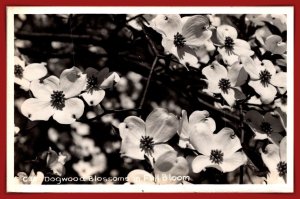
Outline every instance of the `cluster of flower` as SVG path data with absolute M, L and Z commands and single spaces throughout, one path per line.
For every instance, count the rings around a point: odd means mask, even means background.
M 116 72 L 110 73 L 107 67 L 99 71 L 93 68 L 87 68 L 84 74 L 79 68 L 75 67 L 62 71 L 60 78 L 53 75 L 45 78 L 47 71 L 44 63 L 38 64 L 30 64 L 25 67 L 25 62 L 18 57 L 15 57 L 14 73 L 15 75 L 15 83 L 20 84 L 22 88 L 31 91 L 34 97 L 28 99 L 22 104 L 21 111 L 23 115 L 33 121 L 38 120 L 43 120 L 47 121 L 52 115 L 54 120 L 62 124 L 71 124 L 81 117 L 84 111 L 84 102 L 78 97 L 82 97 L 86 103 L 90 106 L 98 105 L 103 99 L 105 95 L 105 89 L 111 88 L 114 84 L 118 82 L 120 78 Z
M 283 40 L 281 35 L 277 35 L 269 29 L 274 26 L 280 34 L 286 31 L 286 20 L 284 15 L 248 15 L 240 16 L 247 24 L 256 28 L 251 36 L 252 40 L 246 41 L 232 24 L 222 24 L 222 18 L 214 15 L 204 15 L 182 16 L 174 14 L 168 15 L 161 15 L 149 15 L 127 16 L 135 20 L 128 20 L 129 25 L 138 30 L 151 28 L 161 35 L 161 43 L 166 54 L 175 56 L 178 60 L 187 70 L 192 69 L 200 72 L 206 87 L 202 92 L 217 99 L 223 99 L 228 109 L 239 109 L 241 115 L 241 123 L 246 123 L 254 134 L 253 141 L 265 140 L 266 145 L 256 148 L 259 155 L 269 171 L 265 179 L 266 183 L 285 183 L 287 171 L 286 152 L 286 100 L 287 92 L 286 61 L 286 44 Z M 165 184 L 192 183 L 194 181 L 184 176 L 192 176 L 209 168 L 214 168 L 224 173 L 232 172 L 241 166 L 249 163 L 250 159 L 244 149 L 244 143 L 241 133 L 227 127 L 219 128 L 214 120 L 206 110 L 192 112 L 188 118 L 188 112 L 175 105 L 174 112 L 182 112 L 179 117 L 171 113 L 166 109 L 157 107 L 149 114 L 145 121 L 136 116 L 127 116 L 122 123 L 110 116 L 105 120 L 111 121 L 119 130 L 121 141 L 120 149 L 121 157 L 127 157 L 137 160 L 145 160 L 150 164 L 151 170 L 135 169 L 129 172 L 127 176 L 128 183 Z M 104 68 L 99 71 L 93 68 L 87 68 L 84 73 L 77 67 L 63 70 L 59 78 L 53 75 L 46 77 L 47 73 L 46 63 L 27 64 L 21 59 L 15 56 L 15 83 L 20 85 L 23 90 L 30 91 L 32 97 L 24 101 L 21 107 L 21 113 L 32 121 L 39 120 L 47 121 L 52 116 L 54 120 L 61 124 L 71 124 L 76 131 L 71 133 L 73 142 L 71 148 L 72 155 L 76 156 L 79 160 L 73 167 L 80 177 L 87 178 L 97 173 L 101 173 L 106 170 L 107 159 L 92 139 L 84 137 L 89 134 L 89 126 L 75 121 L 83 115 L 85 106 L 98 106 L 105 96 L 105 89 L 111 88 L 117 83 L 116 89 L 120 94 L 120 103 L 123 108 L 132 109 L 136 107 L 135 102 L 140 96 L 143 86 L 140 82 L 143 76 L 129 71 L 127 78 L 121 77 L 115 72 L 110 73 L 108 69 Z M 64 163 L 70 159 L 69 155 L 59 154 L 50 149 L 41 156 L 54 175 L 62 176 L 64 172 Z M 30 175 L 20 172 L 15 179 L 18 183 L 29 184 L 41 184 L 45 175 L 40 171 L 35 174 L 33 170 Z M 128 90 L 128 80 L 135 86 L 134 93 Z M 53 132 L 48 135 L 57 143 L 57 135 Z M 180 138 L 176 144 L 170 142 L 176 136 Z M 185 155 L 183 150 L 189 150 L 193 154 Z M 88 156 L 92 157 L 89 163 L 83 159 Z M 238 105 L 247 106 L 244 110 L 240 110 Z M 106 119 L 104 115 L 102 121 Z M 83 128 L 84 132 L 79 131 Z

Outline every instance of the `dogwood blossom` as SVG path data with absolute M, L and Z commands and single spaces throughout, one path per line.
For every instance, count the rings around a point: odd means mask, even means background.
M 20 85 L 22 89 L 27 90 L 25 91 L 29 90 L 30 85 L 31 81 L 40 79 L 40 78 L 44 77 L 47 73 L 47 68 L 45 67 L 46 63 L 33 63 L 25 66 L 25 61 L 21 60 L 19 57 L 15 56 L 14 59 L 14 82 L 19 85 Z
M 250 80 L 248 84 L 255 90 L 255 92 L 259 94 L 261 100 L 264 104 L 268 104 L 274 101 L 274 99 L 277 93 L 277 91 L 276 87 L 285 88 L 287 83 L 286 74 L 285 72 L 280 72 L 276 73 L 276 70 L 272 62 L 268 60 L 259 61 L 258 59 L 253 60 L 249 57 L 242 57 L 241 59 L 245 70 L 247 71 L 250 77 Z
M 222 25 L 217 28 L 217 32 L 216 35 L 219 42 L 217 45 L 219 46 L 218 50 L 221 55 L 222 55 L 223 59 L 228 65 L 232 65 L 234 62 L 238 61 L 239 56 L 251 56 L 255 53 L 251 50 L 249 43 L 247 41 L 240 39 L 237 38 L 238 36 L 237 30 L 233 27 L 229 25 Z
M 196 128 L 208 129 L 209 132 L 214 132 L 216 129 L 216 124 L 213 118 L 209 117 L 209 115 L 208 111 L 204 110 L 205 111 L 195 111 L 190 115 L 188 120 L 187 113 L 185 110 L 182 110 L 182 117 L 180 121 L 180 126 L 179 131 L 178 133 L 180 138 L 179 141 L 178 145 L 183 148 L 193 148 L 191 144 L 190 143 L 190 133 Z
M 204 90 L 206 91 L 217 94 L 221 94 L 222 96 L 230 106 L 234 105 L 236 100 L 241 93 L 238 88 L 240 86 L 244 84 L 248 77 L 242 66 L 242 64 L 238 62 L 236 62 L 227 70 L 224 66 L 220 64 L 216 61 L 214 61 L 213 64 L 202 69 L 203 76 L 204 74 L 207 78 L 208 88 Z
M 273 115 L 269 112 L 268 112 L 264 115 L 261 114 L 255 110 L 249 110 L 245 115 L 245 119 L 248 124 L 255 134 L 255 135 L 254 139 L 261 140 L 265 139 L 269 139 L 275 143 L 282 138 L 282 136 L 278 133 L 283 131 L 284 129 L 281 123 L 280 119 L 277 115 Z
M 205 169 L 207 167 L 212 167 L 217 169 L 223 172 L 230 172 L 234 170 L 240 166 L 246 163 L 247 157 L 244 152 L 239 150 L 242 148 L 241 143 L 238 137 L 237 137 L 232 129 L 226 127 L 222 129 L 216 134 L 208 130 L 210 129 L 196 128 L 191 132 L 190 136 L 190 140 L 193 147 L 202 155 L 198 155 L 192 162 L 192 168 L 193 172 L 198 173 Z
M 81 99 L 75 97 L 79 95 L 83 89 L 86 81 L 86 75 L 81 72 L 78 68 L 74 67 L 73 68 L 64 70 L 61 74 L 59 79 L 55 76 L 48 77 L 41 82 L 38 80 L 34 80 L 31 84 L 30 88 L 35 98 L 30 98 L 24 101 L 21 107 L 21 111 L 24 116 L 28 117 L 31 121 L 40 120 L 47 120 L 53 115 L 53 119 L 62 124 L 70 124 L 76 121 L 83 114 L 84 108 L 84 104 Z
M 168 151 L 175 150 L 169 145 L 165 143 L 175 135 L 177 131 L 179 126 L 179 122 L 175 115 L 167 112 L 167 110 L 161 108 L 157 108 L 152 111 L 147 118 L 145 122 L 140 118 L 135 116 L 130 116 L 125 118 L 124 122 L 119 125 L 120 135 L 122 139 L 121 150 L 121 156 L 126 156 L 135 159 L 143 160 L 146 155 L 150 161 L 155 160 L 162 154 Z
M 48 151 L 43 152 L 40 157 L 43 161 L 44 160 L 48 168 L 52 170 L 53 174 L 60 176 L 63 176 L 65 173 L 65 169 L 64 165 L 69 159 L 70 161 L 70 155 L 67 153 L 61 153 L 57 154 L 57 152 L 56 152 L 49 147 Z
M 286 152 L 287 148 L 286 147 L 286 137 L 284 137 L 281 141 L 279 146 L 275 144 L 271 144 L 267 145 L 264 152 L 260 149 L 261 156 L 264 162 L 268 168 L 269 169 L 269 173 L 267 176 L 267 180 L 266 180 L 268 184 L 285 184 L 286 182 L 287 167 L 286 156 Z
M 165 49 L 165 51 L 171 53 L 176 56 L 183 65 L 189 64 L 190 66 L 198 68 L 199 67 L 197 55 L 195 54 L 194 47 L 198 47 L 204 44 L 211 37 L 212 33 L 208 28 L 209 26 L 209 21 L 207 17 L 199 15 L 194 15 L 196 16 L 182 18 L 178 15 L 173 14 L 171 15 L 157 15 L 152 21 L 155 30 L 162 34 L 162 44 Z
M 155 161 L 154 166 L 154 174 L 156 175 L 153 175 L 148 172 L 144 170 L 138 169 L 131 171 L 127 176 L 128 182 L 131 184 L 175 184 L 182 183 L 184 179 L 185 181 L 184 177 L 188 174 L 189 170 L 188 164 L 187 160 L 183 157 L 179 156 L 178 158 L 177 153 L 178 152 L 172 151 L 170 151 L 163 154 Z
M 84 98 L 84 99 L 90 106 L 94 106 L 100 103 L 103 99 L 105 95 L 105 91 L 104 89 L 110 88 L 117 83 L 120 79 L 119 75 L 116 72 L 110 73 L 108 68 L 105 68 L 99 71 L 91 67 L 86 69 L 87 79 L 86 78 L 85 92 L 80 95 Z
M 42 184 L 43 180 L 44 180 L 44 176 L 43 172 L 39 171 L 38 170 L 36 174 L 34 171 L 35 170 L 31 170 L 29 177 L 25 172 L 19 172 L 14 178 L 14 184 L 25 184 L 38 185 Z

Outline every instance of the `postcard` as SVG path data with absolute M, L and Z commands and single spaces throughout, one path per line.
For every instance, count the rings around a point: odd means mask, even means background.
M 14 192 L 177 192 L 265 192 L 272 193 L 293 192 L 294 186 L 293 71 L 294 20 L 293 7 L 52 7 L 8 6 L 7 14 L 7 192 Z

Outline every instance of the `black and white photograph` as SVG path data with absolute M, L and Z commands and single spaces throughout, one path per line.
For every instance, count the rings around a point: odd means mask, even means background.
M 7 179 L 8 191 L 19 192 L 53 192 L 70 190 L 76 192 L 123 192 L 162 192 L 170 190 L 177 192 L 228 192 L 232 191 L 257 192 L 293 192 L 293 47 L 293 7 L 223 7 L 164 8 L 160 7 L 100 8 L 44 7 L 9 7 L 8 12 L 8 104 L 7 161 Z

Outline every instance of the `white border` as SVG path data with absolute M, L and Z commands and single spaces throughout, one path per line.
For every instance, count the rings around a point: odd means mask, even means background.
M 32 7 L 7 7 L 7 99 L 7 159 L 7 187 L 7 192 L 64 192 L 68 193 L 73 192 L 112 192 L 110 193 L 123 192 L 257 192 L 293 192 L 294 190 L 294 138 L 294 107 L 294 52 L 294 10 L 292 6 L 276 7 L 42 7 L 38 6 Z M 287 14 L 287 49 L 288 80 L 287 84 L 288 90 L 288 106 L 287 135 L 288 158 L 287 156 L 288 167 L 287 184 L 283 185 L 192 185 L 163 185 L 159 186 L 155 185 L 13 185 L 14 169 L 14 106 L 14 96 L 13 67 L 8 67 L 13 65 L 14 57 L 14 21 L 13 14 L 67 14 L 71 13 L 78 14 L 93 14 L 97 13 L 106 14 L 178 14 L 179 13 L 224 14 Z

